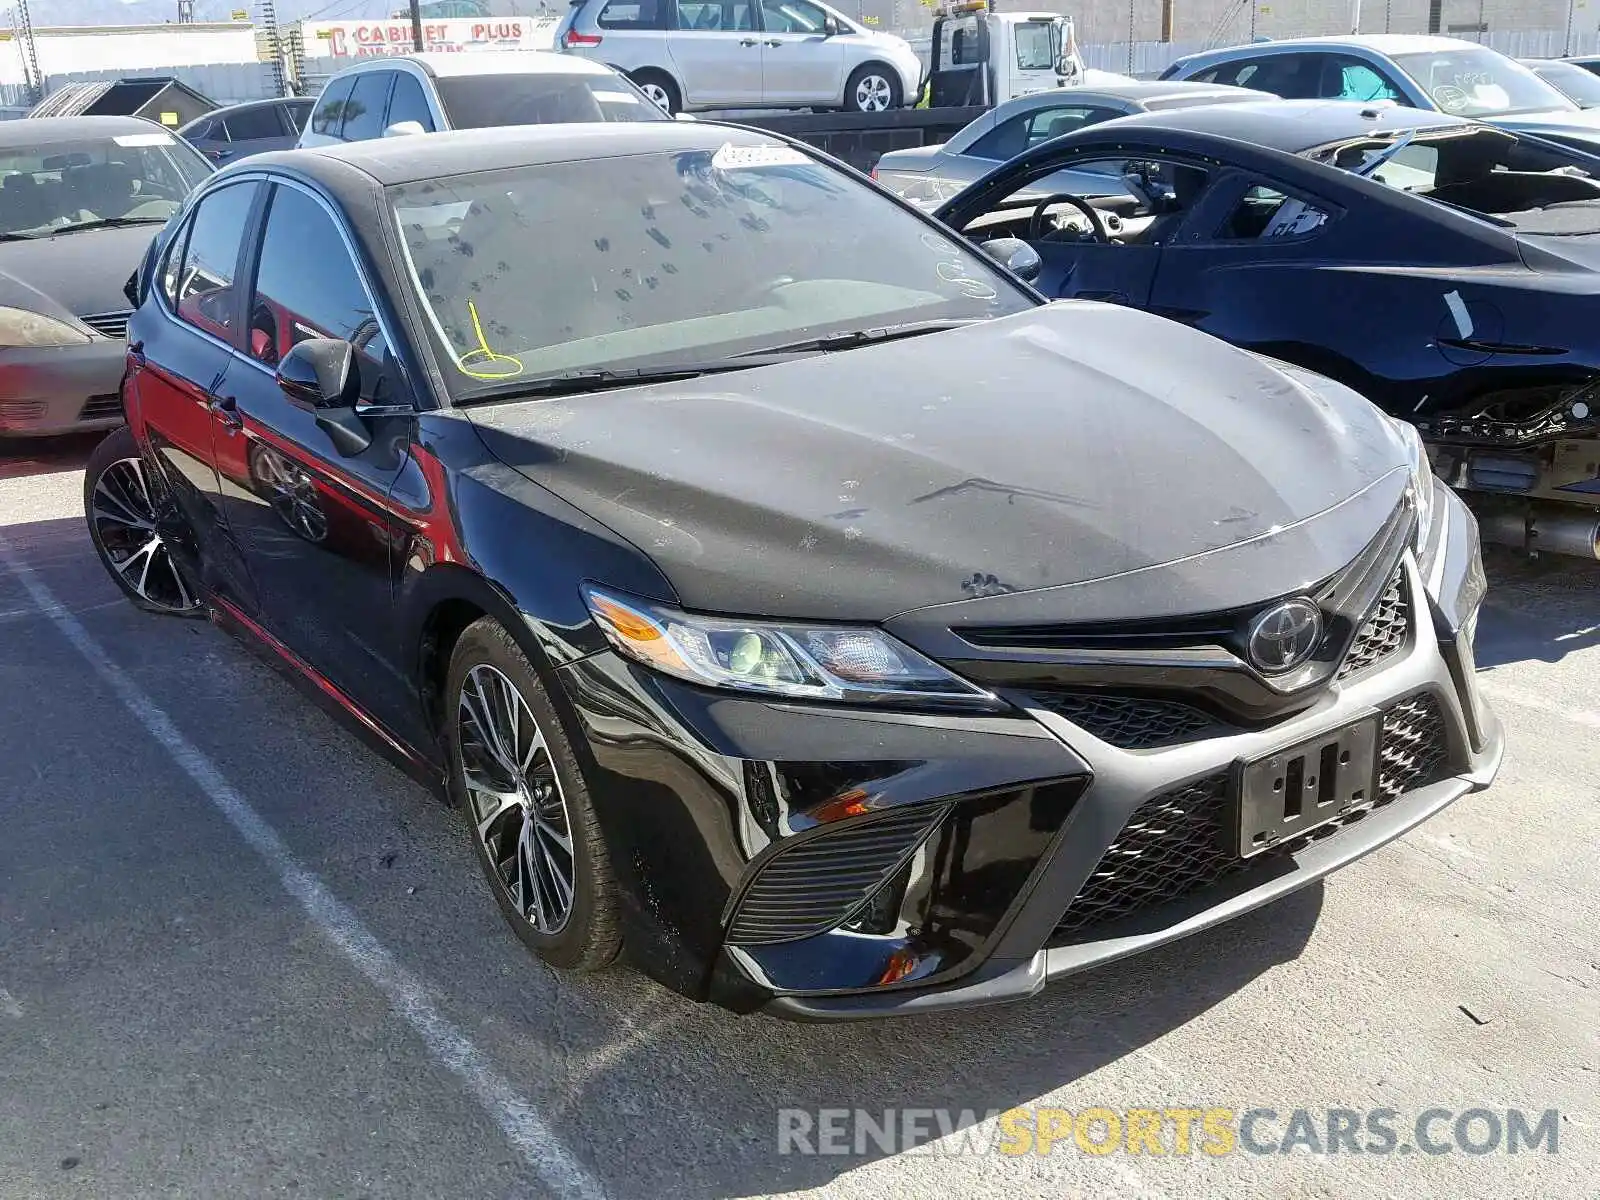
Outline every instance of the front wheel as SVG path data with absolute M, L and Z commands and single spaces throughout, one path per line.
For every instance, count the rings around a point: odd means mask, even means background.
M 466 818 L 474 848 L 502 911 L 522 941 L 552 966 L 579 971 L 599 969 L 615 959 L 621 944 L 617 902 L 605 845 L 582 772 L 557 712 L 531 662 L 503 626 L 486 616 L 464 630 L 452 654 L 446 690 L 451 789 Z
M 201 616 L 204 611 L 197 592 L 181 573 L 175 561 L 170 536 L 159 527 L 164 495 L 159 479 L 148 469 L 130 429 L 124 425 L 104 438 L 92 453 L 85 471 L 84 502 L 90 537 L 98 556 L 115 583 L 134 604 L 145 611 L 166 615 Z
M 857 69 L 850 77 L 847 83 L 844 97 L 846 110 L 858 112 L 881 112 L 899 107 L 902 101 L 900 82 L 893 72 L 876 64 L 870 64 Z

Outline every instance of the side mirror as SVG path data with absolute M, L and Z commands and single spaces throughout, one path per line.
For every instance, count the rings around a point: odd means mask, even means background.
M 354 368 L 354 348 L 343 339 L 315 338 L 298 343 L 285 354 L 278 365 L 276 375 L 279 387 L 293 404 L 308 411 L 354 407 L 359 380 Z
M 1023 281 L 1032 283 L 1040 275 L 1042 268 L 1042 258 L 1033 247 L 1021 239 L 1010 237 L 1002 237 L 983 242 L 979 245 L 982 251 Z
M 427 133 L 423 125 L 419 122 L 414 120 L 404 120 L 387 126 L 383 132 L 383 137 L 409 136 Z
M 843 28 L 838 20 L 833 15 L 827 15 L 824 22 L 823 31 L 825 37 L 831 37 L 839 35 L 843 32 Z

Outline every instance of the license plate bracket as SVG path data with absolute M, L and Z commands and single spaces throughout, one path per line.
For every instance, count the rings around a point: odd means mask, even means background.
M 1236 847 L 1240 857 L 1250 858 L 1359 809 L 1370 807 L 1375 800 L 1381 714 L 1374 713 L 1357 721 L 1261 757 L 1241 762 L 1237 772 L 1235 815 Z

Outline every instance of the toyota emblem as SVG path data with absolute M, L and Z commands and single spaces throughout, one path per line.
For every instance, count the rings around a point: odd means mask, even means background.
M 1282 602 L 1260 613 L 1249 626 L 1246 642 L 1247 657 L 1253 666 L 1264 673 L 1275 674 L 1290 670 L 1301 664 L 1315 652 L 1322 638 L 1322 615 L 1317 606 L 1307 599 L 1300 598 Z

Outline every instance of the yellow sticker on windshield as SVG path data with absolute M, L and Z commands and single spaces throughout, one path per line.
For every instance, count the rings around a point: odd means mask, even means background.
M 461 372 L 475 379 L 492 381 L 515 378 L 523 372 L 524 364 L 517 358 L 495 352 L 488 345 L 474 301 L 468 300 L 467 304 L 478 343 L 478 347 L 457 358 L 456 366 Z

